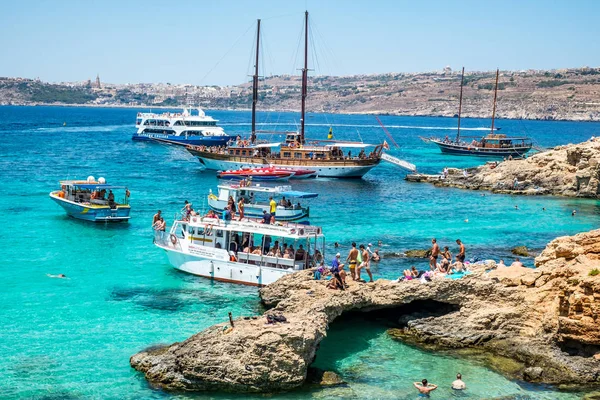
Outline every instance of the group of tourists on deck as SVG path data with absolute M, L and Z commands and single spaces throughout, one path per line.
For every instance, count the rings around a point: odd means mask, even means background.
M 226 146 L 204 146 L 206 145 L 199 146 L 189 145 L 188 147 L 198 151 L 207 152 L 217 154 L 227 154 L 227 150 Z

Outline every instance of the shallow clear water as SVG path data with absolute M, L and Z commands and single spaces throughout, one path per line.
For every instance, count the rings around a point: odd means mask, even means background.
M 197 161 L 181 148 L 130 141 L 137 110 L 46 107 L 0 107 L 0 180 L 0 200 L 4 229 L 0 231 L 4 260 L 0 294 L 0 375 L 0 393 L 7 398 L 160 398 L 174 395 L 152 390 L 128 365 L 129 356 L 149 345 L 180 341 L 208 326 L 226 320 L 229 310 L 236 316 L 260 313 L 256 289 L 215 283 L 174 271 L 162 252 L 153 247 L 150 224 L 153 213 L 160 208 L 169 220 L 188 198 L 201 209 L 209 189 L 218 184 L 213 172 L 203 171 Z M 361 180 L 313 180 L 296 182 L 296 189 L 316 191 L 321 196 L 311 202 L 311 223 L 324 226 L 329 245 L 327 259 L 334 253 L 332 244 L 338 241 L 346 252 L 352 239 L 360 243 L 384 241 L 383 253 L 428 247 L 432 236 L 455 251 L 454 239 L 460 238 L 466 243 L 469 256 L 511 259 L 510 248 L 520 244 L 539 250 L 552 238 L 595 228 L 600 221 L 600 204 L 591 200 L 493 195 L 403 182 L 404 173 L 392 165 L 381 164 Z M 443 384 L 451 378 L 445 371 L 468 371 L 469 394 L 472 398 L 517 395 L 538 398 L 571 398 L 576 395 L 510 381 L 473 361 L 432 354 L 392 341 L 379 324 L 355 324 L 339 322 L 319 352 L 318 363 L 336 369 L 350 385 L 350 389 L 304 390 L 272 398 L 326 398 L 331 397 L 414 398 L 410 383 L 426 374 L 428 379 Z M 71 219 L 47 197 L 61 179 L 90 176 L 105 176 L 109 182 L 127 184 L 132 192 L 132 221 L 121 225 L 93 225 Z M 482 162 L 475 158 L 442 156 L 437 149 L 422 142 L 417 136 L 453 134 L 454 119 L 397 117 L 380 117 L 402 148 L 391 153 L 416 164 L 424 172 L 437 172 L 445 166 L 468 167 Z M 600 124 L 559 122 L 500 121 L 503 131 L 528 134 L 545 146 L 584 141 L 599 132 Z M 309 115 L 308 136 L 324 138 L 331 123 L 337 137 L 381 141 L 385 136 L 372 116 Z M 250 116 L 247 112 L 210 111 L 231 134 L 248 132 Z M 424 268 L 428 261 L 388 258 L 375 268 L 376 277 L 397 277 L 401 270 L 413 264 Z M 297 121 L 297 114 L 259 115 L 275 129 L 293 129 Z M 489 121 L 468 119 L 462 124 L 469 129 L 485 128 Z M 70 279 L 51 279 L 46 274 L 65 273 Z M 454 395 L 439 390 L 438 399 Z M 340 353 L 336 347 L 353 350 Z

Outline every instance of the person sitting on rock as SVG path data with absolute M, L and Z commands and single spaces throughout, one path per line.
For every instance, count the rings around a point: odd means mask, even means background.
M 456 262 L 451 265 L 448 271 L 449 273 L 450 271 L 457 272 L 462 272 L 466 271 L 466 268 L 464 263 L 460 261 L 457 260 Z
M 523 263 L 522 263 L 518 257 L 517 257 L 513 263 L 512 262 L 511 267 L 524 267 Z
M 503 260 L 501 259 L 500 258 L 498 265 L 497 263 L 497 267 L 506 267 L 506 266 Z

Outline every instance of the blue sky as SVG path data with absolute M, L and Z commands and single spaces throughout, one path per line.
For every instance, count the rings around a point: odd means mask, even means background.
M 457 70 L 464 65 L 467 70 L 520 69 L 544 69 L 587 66 L 600 66 L 600 1 L 485 1 L 417 1 L 359 0 L 247 1 L 240 0 L 204 1 L 94 1 L 0 0 L 0 76 L 38 77 L 51 82 L 92 79 L 99 73 L 103 81 L 116 83 L 157 82 L 205 84 L 236 84 L 246 81 L 252 65 L 250 61 L 257 17 L 262 19 L 264 57 L 261 74 L 295 74 L 302 63 L 297 52 L 304 10 L 309 9 L 317 58 L 311 62 L 315 74 L 347 75 L 361 73 L 437 71 L 447 65 Z

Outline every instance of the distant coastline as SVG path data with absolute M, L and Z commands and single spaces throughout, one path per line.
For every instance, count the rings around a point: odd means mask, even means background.
M 347 76 L 314 76 L 309 78 L 308 111 L 318 113 L 442 117 L 457 116 L 460 74 L 447 68 L 443 71 L 423 73 L 399 73 Z M 248 111 L 251 105 L 251 85 L 247 83 L 231 86 L 204 86 L 165 83 L 114 84 L 100 83 L 99 76 L 94 84 L 89 81 L 54 84 L 25 78 L 0 77 L 0 105 L 107 107 L 167 109 L 180 108 L 185 104 L 194 104 L 206 109 L 237 111 Z M 501 71 L 498 88 L 497 119 L 547 120 L 589 122 L 600 121 L 600 68 L 583 68 L 552 70 Z M 298 76 L 274 75 L 261 80 L 259 86 L 259 110 L 275 112 L 300 112 L 300 80 Z M 494 72 L 465 72 L 462 115 L 466 118 L 490 118 L 492 111 Z
M 76 107 L 118 109 L 153 109 L 166 110 L 181 109 L 186 106 L 130 105 L 116 104 L 75 104 L 53 103 L 37 103 L 35 104 L 0 104 L 0 107 L 4 106 L 23 107 Z M 307 112 L 310 113 L 320 114 L 355 115 L 367 115 L 413 117 L 446 118 L 456 118 L 456 115 L 424 114 L 400 113 L 385 111 L 350 112 L 332 111 L 328 112 L 312 111 Z M 542 121 L 571 122 L 600 122 L 600 119 L 586 119 L 582 120 L 578 119 L 538 118 L 520 118 L 500 115 L 496 117 L 496 120 L 519 120 Z M 232 108 L 210 107 L 200 107 L 206 111 L 221 111 L 250 112 L 251 108 Z M 266 109 L 262 110 L 258 110 L 258 112 L 275 112 L 300 113 L 300 109 Z M 464 116 L 463 114 L 462 119 L 486 119 L 490 116 Z

